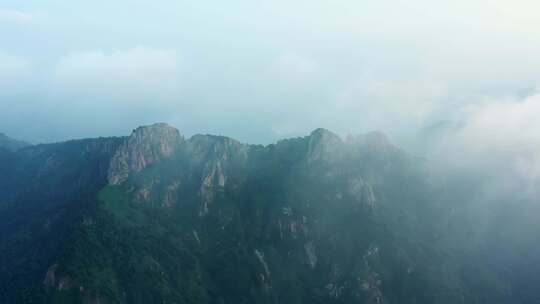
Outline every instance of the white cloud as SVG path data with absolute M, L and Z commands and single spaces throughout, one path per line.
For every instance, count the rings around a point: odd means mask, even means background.
M 462 108 L 452 127 L 439 134 L 432 152 L 433 161 L 443 163 L 446 170 L 448 166 L 462 168 L 473 174 L 482 174 L 486 180 L 490 180 L 490 192 L 498 195 L 502 193 L 514 195 L 519 198 L 540 198 L 540 122 L 538 118 L 540 114 L 540 94 L 536 94 L 523 98 L 509 98 L 498 100 L 491 100 Z
M 31 58 L 34 78 L 30 89 L 39 93 L 33 98 L 51 106 L 51 112 L 58 112 L 57 103 L 65 107 L 66 117 L 74 116 L 74 104 L 90 106 L 135 105 L 129 124 L 137 125 L 150 119 L 165 120 L 171 114 L 180 120 L 202 121 L 197 126 L 206 126 L 211 119 L 214 130 L 234 125 L 230 134 L 254 142 L 269 142 L 277 137 L 302 134 L 321 126 L 343 133 L 381 129 L 401 144 L 407 142 L 399 138 L 404 133 L 412 133 L 431 123 L 465 114 L 464 109 L 471 105 L 484 105 L 490 102 L 500 103 L 501 96 L 510 95 L 539 83 L 540 57 L 540 20 L 537 16 L 540 2 L 531 0 L 493 0 L 417 1 L 389 1 L 315 0 L 215 3 L 198 2 L 188 6 L 170 1 L 165 11 L 146 0 L 125 10 L 127 2 L 122 0 L 107 4 L 108 10 L 94 3 L 62 3 L 48 4 L 24 1 L 13 5 L 14 10 L 0 10 L 0 25 L 31 22 L 31 26 L 0 26 L 0 36 L 10 52 Z M 4 83 L 13 81 L 12 70 L 28 70 L 29 62 L 3 59 L 16 67 L 0 71 Z M 123 49 L 139 44 L 159 47 Z M 101 124 L 117 125 L 115 118 Z M 174 49 L 182 50 L 182 62 Z M 159 115 L 147 116 L 147 112 L 159 112 Z M 48 116 L 48 111 L 40 111 L 39 115 Z M 37 89 L 33 86 L 44 83 Z
M 90 94 L 92 96 L 101 96 L 110 99 L 118 98 L 118 101 L 129 99 L 133 102 L 146 99 L 153 102 L 160 102 L 173 97 L 181 85 L 179 77 L 179 59 L 176 51 L 137 47 L 124 51 L 118 51 L 107 53 L 100 51 L 90 51 L 73 53 L 61 59 L 55 69 L 53 79 L 53 86 L 58 93 Z
M 30 62 L 26 59 L 22 57 L 18 56 L 11 55 L 4 53 L 0 52 L 0 95 L 7 93 L 12 93 L 22 89 L 29 89 L 24 87 L 28 84 L 29 79 L 30 81 L 31 75 L 32 67 Z
M 277 80 L 284 80 L 296 84 L 304 84 L 307 82 L 316 80 L 320 76 L 321 68 L 317 62 L 306 57 L 291 53 L 283 55 L 277 58 L 270 68 L 270 72 Z
M 30 13 L 15 10 L 11 10 L 3 9 L 0 8 L 0 24 L 3 23 L 25 24 L 27 24 L 33 20 L 33 15 Z

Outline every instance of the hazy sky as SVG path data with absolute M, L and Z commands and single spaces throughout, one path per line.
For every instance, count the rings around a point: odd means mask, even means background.
M 385 132 L 395 141 L 405 143 L 418 134 L 432 134 L 442 128 L 451 138 L 444 141 L 445 149 L 457 148 L 452 143 L 483 143 L 483 147 L 514 145 L 536 153 L 540 136 L 540 97 L 537 90 L 540 80 L 540 2 L 532 0 L 460 0 L 446 1 L 428 0 L 410 1 L 366 0 L 178 1 L 141 0 L 85 1 L 1 0 L 0 5 L 0 130 L 14 137 L 34 142 L 48 142 L 73 138 L 128 134 L 135 126 L 160 121 L 168 122 L 188 136 L 198 132 L 224 134 L 245 142 L 268 143 L 280 138 L 305 134 L 318 127 L 325 127 L 344 135 L 377 129 Z

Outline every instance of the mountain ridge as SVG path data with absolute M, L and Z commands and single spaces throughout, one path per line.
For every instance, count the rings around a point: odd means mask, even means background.
M 496 243 L 480 246 L 470 232 L 478 229 L 468 206 L 445 196 L 426 171 L 424 164 L 393 144 L 380 131 L 342 138 L 328 130 L 316 129 L 306 136 L 286 139 L 265 146 L 246 144 L 224 136 L 196 134 L 186 139 L 174 127 L 160 123 L 136 128 L 130 136 L 77 140 L 33 146 L 0 156 L 0 167 L 6 174 L 0 175 L 0 231 L 0 260 L 11 263 L 0 263 L 0 303 L 203 303 L 210 304 L 239 303 L 367 303 L 412 303 L 463 304 L 481 302 L 508 304 L 535 303 L 535 292 L 521 292 L 522 303 L 515 295 L 519 287 L 536 278 L 520 269 L 508 275 L 504 264 L 494 268 L 493 261 L 518 261 L 519 254 L 506 250 L 490 259 L 478 258 L 500 247 Z M 530 259 L 520 263 L 535 263 Z
M 0 133 L 0 148 L 4 148 L 12 152 L 14 152 L 20 149 L 25 147 L 30 146 L 30 144 L 26 142 L 14 139 L 1 132 Z

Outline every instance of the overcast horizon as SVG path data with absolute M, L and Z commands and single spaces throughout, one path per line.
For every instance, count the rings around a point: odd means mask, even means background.
M 355 2 L 295 1 L 210 3 L 130 1 L 68 3 L 60 1 L 7 1 L 0 3 L 0 103 L 0 131 L 16 138 L 36 143 L 97 136 L 126 135 L 135 127 L 156 122 L 168 122 L 187 136 L 197 133 L 223 134 L 245 142 L 267 144 L 286 137 L 306 135 L 315 128 L 323 127 L 342 135 L 380 130 L 400 145 L 411 146 L 434 130 L 447 129 L 459 136 L 486 136 L 493 134 L 522 142 L 540 137 L 540 123 L 526 118 L 540 109 L 538 91 L 540 64 L 540 24 L 535 14 L 540 5 L 533 1 L 454 1 L 450 3 L 386 1 Z

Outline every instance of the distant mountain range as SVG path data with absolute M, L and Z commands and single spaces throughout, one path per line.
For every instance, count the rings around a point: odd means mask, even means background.
M 13 139 L 2 133 L 0 133 L 0 148 L 4 148 L 9 150 L 11 151 L 15 151 L 19 149 L 31 145 L 25 142 Z
M 185 138 L 174 127 L 161 123 L 137 128 L 129 137 L 96 138 L 30 146 L 0 135 L 0 191 L 0 303 L 207 303 L 211 304 L 268 303 L 397 303 L 401 304 L 424 303 L 540 303 L 536 283 L 540 281 L 540 245 L 535 234 L 540 225 L 528 208 L 513 209 L 507 204 L 492 205 L 488 212 L 475 202 L 472 189 L 478 186 L 470 181 L 448 183 L 433 179 L 426 170 L 425 162 L 392 145 L 384 135 L 376 132 L 343 138 L 325 129 L 317 129 L 307 136 L 283 140 L 267 146 L 244 144 L 224 136 L 201 135 Z

